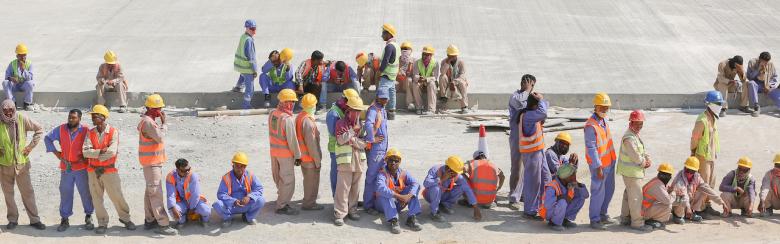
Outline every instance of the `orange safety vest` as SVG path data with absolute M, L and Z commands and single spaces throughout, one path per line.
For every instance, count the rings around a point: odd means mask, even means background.
M 311 59 L 306 59 L 305 63 L 302 75 L 303 75 L 302 79 L 305 80 L 311 75 L 312 69 Z M 317 77 L 311 79 L 311 82 L 319 85 L 322 80 L 323 75 L 324 71 L 324 64 L 321 64 L 317 66 Z
M 778 184 L 780 184 L 780 182 L 776 182 L 774 181 L 780 179 L 780 177 L 775 176 L 774 172 L 771 172 L 770 175 L 770 183 L 772 187 L 774 194 L 778 197 L 780 197 L 780 192 L 778 189 Z M 775 170 L 777 169 L 772 169 Z
M 102 141 L 98 139 L 98 133 L 96 127 L 89 131 L 89 139 L 92 145 L 92 148 L 96 150 L 104 149 L 109 147 L 109 144 L 115 134 L 116 129 L 114 127 L 110 127 L 108 133 L 104 136 Z M 104 161 L 100 161 L 96 158 L 88 158 L 89 167 L 87 169 L 88 172 L 94 172 L 96 168 L 104 168 L 104 174 L 109 173 L 115 173 L 119 171 L 115 167 L 117 156 L 116 153 L 114 156 Z
M 542 194 L 540 205 L 538 212 L 539 216 L 540 216 L 544 219 L 546 219 L 546 210 L 547 210 L 544 203 L 546 192 L 546 187 L 552 187 L 554 190 L 556 198 L 562 194 L 562 187 L 557 178 L 549 182 L 545 187 L 545 189 Z M 572 198 L 574 197 L 574 191 L 566 189 L 568 191 L 567 195 Z
M 286 137 L 287 136 L 286 125 L 285 127 L 286 122 L 291 116 L 290 114 L 283 112 L 277 109 L 273 111 L 269 117 L 269 121 L 268 125 L 269 129 L 270 151 L 271 157 L 280 158 L 293 158 L 294 154 L 290 149 Z
M 88 129 L 85 125 L 81 125 L 83 130 L 77 132 L 75 138 L 71 141 L 70 135 L 70 131 L 66 123 L 59 127 L 61 153 L 64 160 L 67 160 L 70 164 L 70 170 L 75 171 L 82 170 L 87 168 L 87 160 L 83 156 L 83 144 L 87 134 Z M 67 170 L 68 167 L 65 161 L 60 161 L 60 170 Z
M 642 190 L 643 194 L 643 198 L 642 205 L 643 206 L 642 210 L 642 214 L 643 216 L 646 209 L 651 207 L 654 202 L 656 202 L 657 199 L 653 196 L 649 194 L 648 195 L 649 188 L 650 189 L 659 183 L 663 184 L 662 183 L 657 177 L 649 182 L 644 186 Z
M 139 144 L 138 153 L 139 161 L 142 166 L 157 165 L 161 164 L 167 161 L 167 156 L 165 152 L 165 147 L 163 142 L 157 142 L 151 139 L 144 136 L 142 132 L 145 124 L 145 120 L 149 118 L 144 118 L 139 124 L 137 128 L 139 132 Z M 158 128 L 157 124 L 151 121 L 155 128 Z
M 330 82 L 335 84 L 337 79 L 339 78 L 338 73 L 335 66 L 336 62 L 332 62 L 330 66 L 329 67 L 330 73 L 329 80 L 333 82 Z M 350 66 L 345 63 L 345 68 L 343 73 L 342 71 L 342 76 L 341 76 L 344 83 L 348 84 L 351 82 L 350 78 Z
M 490 161 L 482 159 L 484 160 L 472 160 L 469 172 L 470 179 L 469 183 L 476 197 L 478 204 L 489 204 L 495 201 L 496 197 L 498 180 L 497 173 L 497 168 Z
M 309 150 L 305 142 L 304 138 L 303 125 L 304 121 L 308 119 L 313 122 L 315 122 L 308 115 L 305 111 L 298 114 L 296 118 L 296 135 L 298 139 L 299 148 L 301 153 L 301 157 L 302 163 L 314 163 L 314 158 L 310 156 Z M 317 127 L 313 125 L 314 134 L 319 135 Z
M 399 81 L 404 81 L 407 77 L 407 76 L 411 75 L 413 71 L 412 69 L 414 62 L 409 62 L 406 69 L 405 70 L 405 75 L 401 75 L 400 71 L 395 79 Z
M 249 194 L 252 190 L 251 186 L 252 186 L 253 177 L 254 177 L 252 173 L 246 174 L 245 172 L 244 177 L 247 179 L 244 179 L 244 184 L 246 191 L 247 195 L 250 195 Z M 232 189 L 231 172 L 227 172 L 223 177 L 223 182 L 224 182 L 226 186 L 228 191 L 227 193 L 228 195 L 232 195 Z
M 603 128 L 599 125 L 597 121 L 590 117 L 587 121 L 585 126 L 593 128 L 596 133 L 597 151 L 599 155 L 601 163 L 601 168 L 605 168 L 611 165 L 617 158 L 614 148 L 610 130 L 608 125 L 605 122 L 605 128 Z M 592 160 L 587 152 L 586 154 L 586 158 L 588 165 L 592 164 Z
M 177 174 L 176 170 L 172 170 L 169 174 L 167 178 L 168 183 L 169 183 L 174 186 L 174 190 L 176 199 L 176 202 L 182 202 L 182 198 L 177 189 L 176 188 L 176 183 L 175 179 L 174 174 Z M 189 183 L 190 185 L 192 173 L 189 173 L 186 177 L 183 182 L 184 197 L 184 201 L 190 202 L 189 201 L 189 200 L 191 196 L 191 192 L 189 188 Z M 206 202 L 208 202 L 207 201 L 204 195 L 200 195 L 199 197 L 201 201 Z
M 457 177 L 458 176 L 454 177 L 450 180 L 448 188 L 445 190 L 443 191 L 451 191 L 454 187 Z M 442 169 L 440 169 L 437 174 L 440 179 Z M 427 188 L 422 191 L 423 195 L 425 195 L 427 191 Z M 439 186 L 444 187 L 444 185 L 442 184 Z
M 535 132 L 530 136 L 525 136 L 523 132 L 523 118 L 525 113 L 520 115 L 518 131 L 520 136 L 519 143 L 519 149 L 520 153 L 530 153 L 542 150 L 545 148 L 544 139 L 543 128 L 540 121 L 535 124 Z
M 406 182 L 406 171 L 402 170 L 398 177 L 399 184 L 400 185 L 396 187 L 393 180 L 392 175 L 388 173 L 384 168 L 379 171 L 386 176 L 386 184 L 389 189 L 395 192 L 400 194 L 406 187 L 405 180 Z M 380 194 L 377 192 L 375 192 L 375 196 L 376 195 Z
M 382 113 L 380 113 L 379 109 L 374 106 L 373 102 L 372 105 L 368 108 L 371 109 L 376 110 L 376 118 L 374 122 L 373 131 L 373 136 L 375 137 L 380 127 L 383 122 Z M 366 145 L 366 151 L 370 151 L 372 147 L 372 143 L 367 142 Z M 387 139 L 386 137 L 385 140 Z

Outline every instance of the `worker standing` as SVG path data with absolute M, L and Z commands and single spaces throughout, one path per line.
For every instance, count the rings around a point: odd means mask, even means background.
M 144 225 L 146 230 L 150 230 L 157 227 L 156 233 L 164 235 L 172 235 L 177 234 L 176 230 L 170 227 L 169 222 L 169 217 L 165 209 L 162 185 L 162 167 L 167 160 L 167 155 L 165 152 L 165 147 L 164 138 L 167 131 L 166 118 L 165 114 L 162 110 L 164 103 L 162 97 L 158 94 L 152 94 L 146 98 L 145 106 L 146 110 L 145 114 L 141 115 L 141 120 L 137 127 L 139 134 L 139 142 L 138 155 L 139 161 L 142 167 L 146 186 L 144 196 L 144 200 L 145 220 Z M 155 121 L 158 117 L 160 120 L 160 125 Z
M 211 213 L 211 206 L 207 204 L 206 198 L 202 194 L 199 174 L 193 172 L 191 167 L 186 159 L 180 158 L 175 163 L 176 169 L 172 170 L 166 177 L 167 206 L 176 222 L 173 228 L 181 229 L 188 220 L 199 220 L 202 227 L 207 227 Z
M 22 201 L 30 221 L 30 226 L 40 230 L 44 230 L 45 226 L 40 220 L 35 200 L 35 195 L 30 176 L 31 165 L 29 155 L 39 142 L 44 132 L 40 124 L 34 121 L 27 116 L 17 112 L 14 101 L 7 99 L 2 102 L 2 112 L 0 116 L 0 150 L 3 154 L 0 157 L 0 183 L 5 199 L 8 222 L 7 229 L 12 231 L 18 224 L 19 211 L 15 201 L 14 185 L 18 186 L 22 199 Z M 27 132 L 34 132 L 32 139 L 28 144 L 27 142 Z
M 472 189 L 463 175 L 464 167 L 464 163 L 459 156 L 453 156 L 448 157 L 444 165 L 439 164 L 430 168 L 423 184 L 425 188 L 422 194 L 425 200 L 429 203 L 431 210 L 431 217 L 434 222 L 446 222 L 446 218 L 441 213 L 454 214 L 453 206 L 464 194 L 473 210 L 473 218 L 478 222 L 482 217 L 481 212 L 478 206 L 476 197 Z
M 108 195 L 110 199 L 113 203 L 119 217 L 119 221 L 123 224 L 127 230 L 136 230 L 135 224 L 131 221 L 129 213 L 130 209 L 122 193 L 122 184 L 116 166 L 118 147 L 119 133 L 118 129 L 109 125 L 106 121 L 109 117 L 109 111 L 105 106 L 97 104 L 93 107 L 90 113 L 94 127 L 90 129 L 87 135 L 82 152 L 84 156 L 88 161 L 87 173 L 88 171 L 90 193 L 95 210 L 98 226 L 95 230 L 96 234 L 102 235 L 106 233 L 109 217 L 104 204 L 104 193 Z
M 316 49 L 311 55 L 309 59 L 303 61 L 296 70 L 295 77 L 297 88 L 297 93 L 301 95 L 308 93 L 314 94 L 318 99 L 319 102 L 316 109 L 315 114 L 319 114 L 320 110 L 324 110 L 324 105 L 327 101 L 327 91 L 323 91 L 323 82 L 328 81 L 330 73 L 328 69 L 329 68 L 329 64 L 325 62 L 323 53 Z
M 574 222 L 577 215 L 583 206 L 586 200 L 589 196 L 586 186 L 576 181 L 576 167 L 571 164 L 563 164 L 556 172 L 556 175 L 550 182 L 546 184 L 541 199 L 539 213 L 542 218 L 547 221 L 551 229 L 558 231 L 562 231 L 567 228 L 572 229 L 578 226 Z
M 356 63 L 358 64 L 357 75 L 358 82 L 360 83 L 364 91 L 368 91 L 371 85 L 379 86 L 379 78 L 380 59 L 376 57 L 373 53 L 366 54 L 365 52 L 361 52 L 356 55 Z
M 704 180 L 711 188 L 715 189 L 715 173 L 714 164 L 718 157 L 720 151 L 719 136 L 717 125 L 717 120 L 719 117 L 718 112 L 726 102 L 719 91 L 710 91 L 706 93 L 705 101 L 706 109 L 697 118 L 692 132 L 690 148 L 691 148 L 691 156 L 695 156 L 701 164 L 701 170 L 698 171 Z M 722 214 L 713 209 L 710 204 L 708 199 L 705 198 L 705 208 L 704 213 L 715 216 Z
M 303 176 L 304 196 L 302 203 L 302 210 L 321 210 L 325 207 L 316 203 L 318 193 L 322 154 L 320 146 L 320 136 L 315 119 L 313 116 L 317 102 L 316 97 L 312 94 L 307 94 L 302 97 L 302 106 L 303 110 L 296 116 L 295 123 L 296 133 L 301 155 L 301 162 L 298 164 L 301 168 Z
M 276 214 L 297 215 L 298 211 L 289 205 L 295 189 L 295 177 L 294 166 L 301 164 L 301 154 L 299 146 L 299 142 L 296 134 L 295 119 L 293 116 L 293 108 L 298 99 L 294 91 L 290 89 L 283 89 L 278 95 L 279 102 L 276 109 L 271 112 L 268 122 L 270 147 L 270 153 L 272 166 L 273 178 L 278 190 L 276 204 Z
M 348 99 L 354 97 L 360 97 L 356 90 L 352 89 L 346 89 L 338 100 L 331 105 L 326 117 L 326 123 L 329 137 L 328 142 L 328 150 L 331 164 L 330 167 L 330 182 L 332 194 L 335 197 L 338 170 L 337 169 L 337 160 L 335 152 L 336 144 L 336 125 L 337 121 L 344 117 L 349 108 L 348 105 Z
M 376 184 L 376 177 L 380 170 L 383 166 L 388 144 L 388 140 L 387 121 L 384 119 L 388 116 L 385 107 L 389 99 L 388 89 L 381 87 L 377 90 L 376 99 L 367 110 L 363 129 L 366 133 L 363 139 L 367 144 L 367 164 L 368 168 L 366 172 L 365 186 L 363 194 L 363 206 L 370 215 L 377 215 L 378 213 L 374 207 Z
M 397 84 L 397 88 L 405 93 L 405 99 L 408 110 L 413 112 L 416 111 L 416 107 L 414 103 L 414 98 L 411 89 L 411 85 L 413 73 L 413 66 L 415 62 L 414 58 L 411 56 L 413 47 L 411 43 L 407 41 L 401 43 L 400 49 L 399 66 L 399 70 L 396 78 Z
M 339 226 L 343 226 L 345 217 L 355 221 L 359 220 L 360 216 L 357 211 L 357 206 L 362 178 L 362 173 L 367 169 L 366 162 L 365 149 L 367 144 L 359 135 L 362 129 L 362 126 L 359 121 L 361 111 L 365 111 L 367 107 L 359 97 L 348 97 L 348 105 L 349 108 L 343 118 L 339 119 L 336 124 L 335 131 L 336 143 L 335 150 L 338 174 L 337 179 L 336 192 L 334 198 L 334 225 Z
M 674 173 L 673 167 L 667 163 L 661 163 L 658 168 L 658 173 L 656 177 L 652 179 L 642 187 L 643 200 L 642 201 L 642 213 L 645 224 L 653 227 L 653 229 L 665 228 L 665 223 L 669 221 L 672 209 L 672 202 L 673 200 L 668 191 L 668 185 L 672 178 L 672 174 Z
M 408 206 L 407 216 L 405 225 L 414 231 L 419 231 L 423 229 L 418 223 L 416 218 L 421 212 L 421 205 L 419 199 L 420 183 L 406 171 L 400 168 L 402 157 L 401 153 L 394 148 L 390 148 L 387 153 L 383 161 L 385 161 L 384 165 L 380 170 L 375 182 L 377 199 L 375 207 L 385 215 L 385 219 L 390 225 L 391 233 L 400 235 L 401 231 L 399 224 L 399 213 Z
M 673 221 L 678 224 L 685 224 L 683 217 L 694 222 L 701 222 L 704 217 L 705 200 L 709 199 L 721 205 L 727 210 L 725 204 L 712 187 L 703 179 L 699 173 L 700 167 L 700 161 L 695 157 L 688 157 L 685 162 L 683 170 L 679 171 L 672 181 L 672 185 L 668 188 L 670 193 L 675 200 L 673 204 Z
M 775 155 L 773 162 L 775 166 L 767 172 L 762 179 L 762 183 L 759 195 L 759 202 L 758 209 L 763 217 L 768 217 L 772 215 L 774 210 L 780 209 L 780 188 L 780 153 Z
M 643 199 L 642 192 L 642 180 L 645 175 L 645 169 L 651 166 L 652 162 L 643 141 L 640 136 L 640 132 L 642 128 L 645 118 L 643 113 L 639 110 L 635 110 L 630 114 L 629 121 L 629 126 L 622 138 L 618 163 L 616 167 L 617 174 L 622 176 L 626 188 L 623 194 L 621 213 L 621 224 L 628 225 L 633 229 L 646 232 L 653 230 L 651 225 L 646 225 L 642 216 L 642 203 Z
M 594 113 L 586 122 L 584 129 L 586 152 L 586 159 L 589 165 L 591 176 L 591 197 L 589 209 L 590 227 L 601 231 L 606 229 L 605 225 L 614 223 L 607 214 L 609 205 L 614 193 L 615 187 L 615 162 L 617 158 L 615 152 L 611 133 L 607 121 L 607 113 L 611 106 L 611 101 L 609 97 L 606 93 L 597 93 L 594 97 L 593 101 L 594 107 Z
M 780 90 L 777 89 L 780 84 L 777 79 L 777 74 L 774 66 L 771 60 L 771 54 L 768 52 L 761 52 L 758 58 L 751 59 L 748 64 L 746 74 L 748 81 L 748 94 L 753 111 L 752 115 L 757 117 L 760 111 L 760 105 L 758 99 L 758 92 L 765 93 L 773 101 L 776 107 L 780 108 Z
M 14 92 L 23 92 L 25 93 L 23 109 L 31 112 L 33 103 L 33 91 L 35 84 L 31 62 L 27 59 L 28 49 L 25 44 L 20 43 L 15 47 L 16 59 L 10 62 L 5 72 L 5 79 L 3 83 L 3 89 L 6 95 L 6 99 L 10 99 L 15 103 L 16 101 L 14 96 Z
M 355 70 L 344 61 L 336 61 L 334 62 L 330 62 L 330 65 L 328 69 L 330 74 L 329 74 L 327 82 L 322 82 L 322 88 L 324 92 L 325 96 L 320 99 L 321 102 L 326 102 L 327 98 L 327 92 L 342 92 L 347 89 L 361 90 L 362 89 L 358 80 Z
M 401 52 L 400 48 L 396 42 L 397 33 L 395 27 L 387 23 L 382 26 L 382 38 L 385 42 L 385 46 L 382 53 L 379 70 L 380 74 L 379 84 L 377 87 L 377 91 L 384 89 L 388 91 L 389 100 L 387 107 L 387 120 L 394 120 L 396 105 L 396 81 L 400 67 L 400 56 Z
M 240 73 L 240 75 L 235 87 L 233 88 L 232 92 L 240 92 L 242 85 L 244 89 L 242 108 L 247 109 L 251 108 L 251 102 L 254 91 L 254 80 L 258 75 L 258 70 L 256 58 L 255 46 L 253 37 L 256 35 L 256 21 L 249 19 L 244 22 L 245 33 L 241 35 L 234 57 L 234 70 Z
M 265 199 L 263 195 L 263 187 L 258 177 L 245 169 L 248 165 L 248 156 L 243 152 L 236 152 L 231 160 L 232 170 L 228 172 L 222 177 L 217 193 L 217 200 L 212 206 L 216 213 L 221 217 L 222 221 L 221 225 L 222 229 L 232 226 L 233 215 L 238 214 L 242 214 L 243 221 L 250 225 L 255 225 L 257 216 L 265 204 Z
M 510 132 L 509 142 L 511 166 L 509 183 L 510 185 L 509 208 L 513 210 L 519 210 L 520 207 L 519 202 L 521 201 L 520 197 L 513 193 L 518 192 L 522 192 L 522 182 L 523 166 L 520 155 L 519 146 L 519 134 L 518 129 L 520 112 L 526 108 L 528 99 L 536 83 L 536 78 L 532 75 L 526 74 L 521 77 L 521 89 L 514 92 L 508 103 Z
M 542 172 L 549 171 L 547 163 L 545 159 L 544 150 L 544 136 L 542 123 L 547 117 L 547 110 L 550 104 L 545 100 L 543 100 L 543 94 L 536 92 L 532 92 L 527 101 L 527 106 L 521 113 L 519 119 L 518 131 L 519 135 L 519 144 L 518 148 L 521 154 L 524 167 L 523 172 L 523 179 L 522 198 L 524 199 L 523 212 L 524 217 L 530 219 L 542 220 L 537 214 L 538 212 L 540 199 L 544 186 L 542 176 Z
M 119 112 L 122 113 L 127 112 L 127 95 L 128 83 L 124 76 L 121 65 L 117 62 L 117 55 L 113 51 L 109 50 L 104 54 L 104 63 L 99 66 L 99 69 L 96 77 L 97 81 L 96 89 L 97 93 L 97 104 L 106 105 L 105 92 L 117 92 L 120 100 L 120 107 Z
M 422 52 L 422 57 L 412 64 L 412 68 L 411 79 L 408 85 L 412 88 L 409 90 L 411 94 L 407 93 L 407 97 L 413 96 L 415 106 L 417 115 L 430 114 L 436 111 L 437 95 L 437 79 L 439 76 L 439 71 L 438 62 L 434 61 L 433 57 L 435 50 L 432 46 L 424 46 Z M 426 92 L 426 104 L 424 107 L 422 96 L 422 91 Z
M 268 61 L 261 68 L 262 73 L 259 78 L 260 85 L 264 95 L 264 107 L 270 108 L 271 97 L 270 93 L 277 93 L 284 89 L 295 89 L 296 87 L 294 83 L 294 70 L 289 61 L 293 58 L 293 50 L 289 48 L 285 48 L 280 52 L 274 50 L 269 55 Z
M 94 230 L 91 216 L 94 212 L 94 209 L 89 191 L 88 178 L 86 170 L 87 166 L 87 161 L 84 157 L 82 151 L 88 129 L 87 125 L 81 124 L 82 111 L 77 109 L 72 109 L 68 114 L 68 118 L 66 123 L 54 128 L 44 137 L 44 141 L 47 152 L 50 152 L 61 161 L 59 165 L 61 175 L 59 187 L 60 197 L 60 205 L 59 209 L 61 218 L 61 223 L 57 229 L 58 233 L 67 230 L 70 226 L 68 218 L 73 215 L 73 204 L 74 190 L 77 189 L 79 193 L 85 215 L 85 230 Z M 60 150 L 55 147 L 54 141 L 58 142 Z
M 443 104 L 442 109 L 446 111 L 446 105 L 447 101 L 459 101 L 461 110 L 459 111 L 464 114 L 469 112 L 468 107 L 468 93 L 467 89 L 469 84 L 466 78 L 466 71 L 464 62 L 459 57 L 459 50 L 455 45 L 450 44 L 447 49 L 447 57 L 441 61 L 439 82 L 440 90 L 440 96 L 442 99 Z
M 739 110 L 745 113 L 753 113 L 753 110 L 748 107 L 748 89 L 745 87 L 747 80 L 745 76 L 745 71 L 743 67 L 743 58 L 738 55 L 731 58 L 721 61 L 718 66 L 718 73 L 713 86 L 724 98 L 731 92 L 738 93 L 740 98 L 739 101 Z M 725 117 L 728 106 L 728 102 L 726 98 L 722 105 L 722 109 L 719 113 L 719 117 Z M 734 80 L 738 76 L 740 81 Z
M 741 209 L 741 216 L 752 217 L 753 215 L 753 208 L 757 193 L 755 184 L 755 180 L 750 172 L 752 167 L 752 161 L 747 157 L 743 157 L 738 160 L 738 168 L 729 172 L 722 180 L 719 189 L 724 203 L 724 210 L 723 217 L 729 217 L 731 214 L 730 210 L 735 209 Z

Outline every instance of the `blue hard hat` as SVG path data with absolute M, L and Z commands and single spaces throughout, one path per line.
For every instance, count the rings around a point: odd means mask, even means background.
M 249 19 L 245 21 L 245 27 L 247 28 L 251 28 L 256 27 L 256 23 L 255 20 L 251 19 Z
M 705 102 L 710 103 L 721 103 L 724 101 L 722 95 L 719 91 L 709 91 L 706 93 Z
M 376 90 L 376 97 L 381 99 L 381 98 L 385 99 L 389 99 L 389 88 L 381 88 Z

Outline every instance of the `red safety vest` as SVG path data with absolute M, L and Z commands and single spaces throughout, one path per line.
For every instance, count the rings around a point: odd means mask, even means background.
M 71 140 L 70 135 L 70 131 L 66 123 L 59 127 L 60 140 L 59 141 L 62 152 L 62 158 L 71 163 L 71 170 L 74 171 L 82 170 L 87 168 L 87 160 L 83 156 L 83 144 L 86 138 L 88 128 L 84 125 L 80 125 L 84 128 L 76 133 L 75 139 Z M 61 160 L 60 165 L 60 170 L 67 170 L 67 164 Z
M 243 177 L 245 177 L 244 181 L 244 185 L 248 196 L 251 193 L 252 189 L 253 174 L 252 173 L 246 174 L 249 172 L 247 170 L 247 173 L 245 173 Z M 231 178 L 233 178 L 230 171 L 223 176 L 223 182 L 224 182 L 226 186 L 228 191 L 227 193 L 228 195 L 232 195 L 232 182 Z
M 596 133 L 597 151 L 599 155 L 601 163 L 601 168 L 605 168 L 611 165 L 617 158 L 614 148 L 611 133 L 608 125 L 605 122 L 605 127 L 603 128 L 599 125 L 597 121 L 590 117 L 587 121 L 585 126 L 593 128 Z M 586 154 L 586 158 L 588 165 L 592 164 L 592 160 L 587 152 Z
M 139 133 L 139 144 L 138 153 L 139 161 L 142 166 L 157 165 L 163 164 L 167 160 L 167 156 L 165 152 L 165 147 L 163 142 L 157 142 L 150 138 L 145 137 L 142 132 L 146 121 L 152 119 L 144 115 L 144 117 L 138 125 L 137 129 Z M 159 126 L 152 120 L 152 125 L 156 128 Z
M 657 178 L 655 178 L 649 182 L 642 188 L 643 196 L 642 207 L 643 205 L 642 212 L 642 216 L 646 210 L 646 209 L 651 207 L 653 203 L 657 201 L 657 199 L 653 196 L 648 193 L 649 189 L 653 188 L 657 184 L 664 184 Z
M 519 151 L 522 153 L 530 153 L 538 151 L 543 150 L 545 146 L 544 141 L 544 137 L 543 128 L 540 121 L 535 124 L 535 130 L 533 134 L 529 136 L 525 136 L 523 132 L 523 120 L 525 113 L 520 115 L 518 131 L 520 137 L 519 142 Z
M 771 172 L 770 175 L 770 182 L 773 191 L 776 196 L 776 197 L 780 197 L 780 190 L 778 190 L 778 185 L 780 185 L 780 182 L 776 182 L 776 180 L 780 181 L 780 177 L 777 177 L 774 173 L 776 172 Z M 771 171 L 778 171 L 778 169 L 774 169 Z
M 176 170 L 172 170 L 168 175 L 167 179 L 168 183 L 169 183 L 174 186 L 174 190 L 176 199 L 176 202 L 182 202 L 182 198 L 178 191 L 176 187 L 177 187 L 175 179 L 174 174 L 177 174 Z M 191 179 L 192 173 L 189 173 L 186 177 L 183 182 L 184 197 L 183 200 L 189 202 L 191 196 L 191 192 L 189 188 L 189 184 L 191 183 Z M 200 195 L 199 197 L 201 201 L 206 202 L 208 202 L 207 201 L 204 195 Z
M 553 188 L 555 193 L 556 199 L 563 194 L 562 188 L 564 187 L 560 184 L 560 183 L 557 178 L 550 181 L 547 185 L 546 183 L 545 188 L 542 194 L 540 205 L 538 212 L 541 217 L 545 219 L 546 219 L 546 213 L 547 209 L 546 209 L 544 201 L 546 197 L 546 188 L 549 187 Z M 567 190 L 567 195 L 572 198 L 574 197 L 574 191 L 570 190 Z
M 343 83 L 350 84 L 351 80 L 350 79 L 349 64 L 348 66 L 345 62 L 345 68 L 343 73 L 342 71 L 342 76 L 339 76 L 335 66 L 336 62 L 332 62 L 329 69 L 330 69 L 330 73 L 329 80 L 333 82 L 329 82 L 335 84 L 337 79 L 340 77 L 344 78 L 343 79 Z
M 103 140 L 98 140 L 98 133 L 96 127 L 89 131 L 88 135 L 93 149 L 97 150 L 101 149 L 108 148 L 111 141 L 117 130 L 113 127 L 109 127 L 109 131 L 104 135 Z M 95 168 L 102 167 L 105 169 L 103 174 L 111 173 L 115 173 L 119 171 L 115 167 L 117 156 L 116 153 L 114 156 L 104 161 L 100 161 L 96 158 L 88 158 L 89 167 L 87 169 L 88 172 L 94 172 Z
M 292 150 L 290 150 L 286 137 L 287 135 L 286 126 L 285 126 L 287 119 L 290 119 L 291 115 L 276 109 L 271 114 L 269 117 L 269 121 L 268 125 L 269 129 L 270 151 L 271 157 L 280 158 L 293 158 L 294 156 Z
M 324 71 L 324 64 L 321 64 L 317 66 L 317 76 L 311 79 L 312 82 L 316 84 L 320 84 L 321 83 Z M 305 80 L 312 74 L 309 74 L 313 71 L 312 68 L 311 59 L 307 59 L 304 66 L 302 79 Z
M 296 135 L 298 139 L 298 143 L 301 154 L 302 163 L 314 163 L 314 159 L 311 155 L 309 149 L 306 144 L 303 129 L 303 123 L 308 120 L 314 123 L 314 120 L 308 116 L 308 114 L 304 111 L 297 115 L 295 123 L 296 123 Z M 320 135 L 316 126 L 312 126 L 315 135 Z
M 497 167 L 487 160 L 472 160 L 470 169 L 469 170 L 469 177 L 470 175 L 469 183 L 476 197 L 478 204 L 489 204 L 495 201 L 496 197 L 498 180 L 497 173 Z

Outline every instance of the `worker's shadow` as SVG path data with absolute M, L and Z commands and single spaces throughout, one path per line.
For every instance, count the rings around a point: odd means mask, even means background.
M 749 218 L 742 216 L 735 215 L 727 218 L 721 218 L 722 221 L 734 227 L 739 227 L 743 225 L 747 225 L 752 224 L 753 221 L 748 221 L 748 219 L 755 219 L 753 218 Z
M 332 203 L 326 204 L 319 204 L 325 207 L 321 210 L 313 210 L 309 211 L 305 210 L 300 210 L 300 200 L 292 202 L 292 205 L 300 211 L 298 215 L 281 215 L 275 213 L 275 201 L 267 202 L 257 219 L 260 224 L 274 225 L 297 224 L 326 225 L 334 226 L 334 206 Z M 360 209 L 358 213 L 360 215 L 360 219 L 356 221 L 345 218 L 344 221 L 346 226 L 380 230 L 386 230 L 383 219 L 378 224 L 377 221 L 382 215 L 373 216 Z M 404 216 L 403 214 L 399 214 L 400 216 Z

